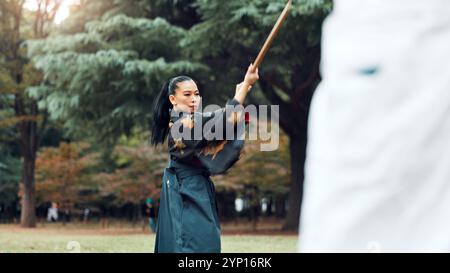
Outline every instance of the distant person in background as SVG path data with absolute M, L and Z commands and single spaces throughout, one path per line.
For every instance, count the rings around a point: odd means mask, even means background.
M 312 100 L 309 125 L 304 197 L 300 225 L 299 250 L 303 252 L 329 251 L 394 252 L 450 251 L 450 4 L 448 0 L 432 0 L 428 1 L 410 0 L 383 1 L 379 0 L 335 0 L 333 13 L 325 21 L 323 35 L 321 72 L 323 79 Z
M 47 221 L 49 222 L 53 222 L 58 220 L 58 206 L 56 202 L 52 202 L 52 203 L 51 207 L 48 208 Z
M 86 224 L 89 218 L 90 210 L 89 208 L 85 208 L 83 211 L 83 222 Z
M 146 203 L 146 216 L 147 216 L 150 228 L 155 234 L 156 232 L 156 215 L 155 213 L 154 202 L 152 198 L 147 198 Z

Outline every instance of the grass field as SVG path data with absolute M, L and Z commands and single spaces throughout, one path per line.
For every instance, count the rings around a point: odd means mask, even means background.
M 90 226 L 50 224 L 40 225 L 34 229 L 23 229 L 16 225 L 2 224 L 0 227 L 0 253 L 13 252 L 86 252 L 140 252 L 153 253 L 155 235 L 139 227 L 119 226 L 114 226 L 106 228 L 102 228 L 99 226 Z M 230 231 L 222 235 L 222 252 L 227 253 L 246 253 L 250 252 L 257 253 L 270 252 L 274 253 L 281 252 L 296 252 L 297 236 L 294 234 L 250 234 L 244 231 L 242 235 L 237 231 Z

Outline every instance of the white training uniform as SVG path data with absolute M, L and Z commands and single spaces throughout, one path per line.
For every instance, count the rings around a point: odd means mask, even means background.
M 304 196 L 300 226 L 299 252 L 332 251 L 385 251 L 389 252 L 402 251 L 450 251 L 450 0 L 335 0 L 335 9 L 325 22 L 323 28 L 323 48 L 321 68 L 323 79 L 313 98 L 310 112 Z

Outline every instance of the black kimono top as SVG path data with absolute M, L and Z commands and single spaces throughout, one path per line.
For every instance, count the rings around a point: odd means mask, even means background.
M 170 157 L 174 161 L 189 165 L 196 167 L 205 167 L 205 154 L 210 154 L 209 158 L 212 159 L 223 149 L 226 142 L 225 138 L 226 126 L 235 126 L 235 124 L 230 124 L 231 121 L 229 113 L 226 109 L 228 106 L 232 108 L 241 104 L 234 98 L 227 101 L 225 108 L 210 112 L 195 112 L 191 114 L 171 110 L 171 117 L 169 127 L 176 125 L 174 129 L 184 135 L 189 135 L 191 139 L 183 139 L 183 137 L 174 137 L 169 129 L 168 138 L 168 145 Z M 213 129 L 207 131 L 214 133 L 217 126 L 223 126 L 222 131 L 224 135 L 223 139 L 215 139 L 213 135 L 203 134 L 203 130 L 206 124 Z M 231 152 L 223 151 L 220 160 L 228 160 L 232 162 L 237 161 L 236 152 Z M 194 130 L 201 128 L 201 137 L 194 138 Z M 201 122 L 201 127 L 194 128 L 198 122 Z

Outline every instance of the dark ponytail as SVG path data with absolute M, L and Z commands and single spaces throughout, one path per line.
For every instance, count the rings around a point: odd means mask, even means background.
M 152 134 L 151 139 L 151 143 L 156 146 L 156 145 L 164 143 L 169 131 L 170 114 L 170 110 L 173 106 L 169 99 L 169 95 L 174 95 L 178 83 L 185 81 L 192 81 L 191 77 L 185 76 L 180 76 L 173 78 L 164 84 L 161 90 L 158 95 L 153 107 L 153 121 L 151 130 Z

